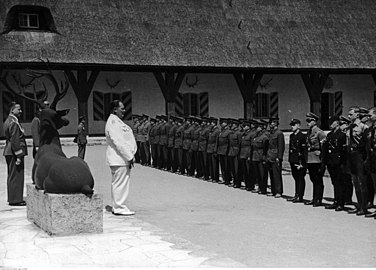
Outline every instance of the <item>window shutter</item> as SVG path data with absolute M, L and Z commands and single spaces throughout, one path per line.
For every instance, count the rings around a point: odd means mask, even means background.
M 131 120 L 132 118 L 132 93 L 131 91 L 127 91 L 122 93 L 122 97 L 121 99 L 125 107 L 125 120 Z
M 180 116 L 183 115 L 184 115 L 184 107 L 183 94 L 181 93 L 177 93 L 175 100 L 175 111 L 176 115 Z
M 336 116 L 342 115 L 343 111 L 342 110 L 343 106 L 342 105 L 342 91 L 339 91 L 334 93 L 334 115 L 338 115 Z
M 209 114 L 209 100 L 208 92 L 203 92 L 199 94 L 199 110 L 200 116 L 205 116 L 206 118 Z
M 94 120 L 105 120 L 104 107 L 104 97 L 103 93 L 95 91 L 93 93 L 93 110 Z
M 273 92 L 269 94 L 269 116 L 272 117 L 278 117 L 278 92 Z

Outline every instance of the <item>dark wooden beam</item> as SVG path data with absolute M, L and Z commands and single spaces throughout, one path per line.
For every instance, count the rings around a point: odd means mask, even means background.
M 185 76 L 185 72 L 178 72 L 178 73 L 170 71 L 163 72 L 159 71 L 154 71 L 153 73 L 159 85 L 165 100 L 166 104 L 166 114 L 171 115 L 171 114 L 175 114 L 175 102 L 176 96 L 179 91 L 180 87 Z
M 308 94 L 310 99 L 310 111 L 314 113 L 319 116 L 321 116 L 321 95 L 325 85 L 327 79 L 329 75 L 329 73 L 325 71 L 316 71 L 312 72 L 306 72 L 301 74 L 301 76 Z
M 244 104 L 244 117 L 248 119 L 255 117 L 253 116 L 254 108 L 255 104 L 254 103 L 257 89 L 262 78 L 263 74 L 259 72 L 255 73 L 249 72 L 251 71 L 247 71 L 245 72 L 241 72 L 233 73 L 233 75 L 243 98 Z
M 88 100 L 93 88 L 95 82 L 99 74 L 100 70 L 95 70 L 91 71 L 90 75 L 88 80 L 88 74 L 89 70 L 83 69 L 77 69 L 77 79 L 72 70 L 63 70 L 67 76 L 76 96 L 78 103 L 78 117 L 85 116 L 88 120 Z M 87 126 L 90 121 L 86 121 Z M 89 130 L 88 125 L 86 130 Z

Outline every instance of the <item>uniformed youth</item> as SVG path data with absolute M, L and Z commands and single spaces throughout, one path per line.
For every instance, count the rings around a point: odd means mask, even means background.
M 289 153 L 288 162 L 289 160 L 292 175 L 295 182 L 295 194 L 293 198 L 287 200 L 296 203 L 302 203 L 304 195 L 305 189 L 305 178 L 307 167 L 305 156 L 306 144 L 306 136 L 300 129 L 301 125 L 301 121 L 298 119 L 292 119 L 290 124 L 292 131 L 290 135 L 289 144 Z
M 231 127 L 231 132 L 228 137 L 229 143 L 229 148 L 227 156 L 228 156 L 228 165 L 231 177 L 233 180 L 232 186 L 235 188 L 240 188 L 241 186 L 241 178 L 239 174 L 239 155 L 240 145 L 242 137 L 242 132 L 240 126 L 239 121 L 235 119 L 232 119 L 231 122 L 232 126 Z
M 244 120 L 243 123 L 243 133 L 241 138 L 239 156 L 239 162 L 240 170 L 241 174 L 242 174 L 240 178 L 244 181 L 246 190 L 248 191 L 252 191 L 254 189 L 254 185 L 251 180 L 252 175 L 251 164 L 251 142 L 252 138 L 251 125 L 251 120 Z
M 198 178 L 202 177 L 203 175 L 199 158 L 199 136 L 201 128 L 200 123 L 201 125 L 201 119 L 198 117 L 193 117 L 193 123 L 192 142 L 191 146 L 192 156 L 192 175 Z
M 232 131 L 230 129 L 230 120 L 226 118 L 221 118 L 220 121 L 221 130 L 219 134 L 218 135 L 217 150 L 217 154 L 219 159 L 221 175 L 222 175 L 222 182 L 219 182 L 219 184 L 224 184 L 229 185 L 231 180 L 230 172 L 229 170 L 227 154 L 228 154 L 229 142 L 229 135 Z
M 201 130 L 199 131 L 198 150 L 198 158 L 204 179 L 205 180 L 209 180 L 210 174 L 208 161 L 207 146 L 209 133 L 212 128 L 210 124 L 210 118 L 204 117 L 202 117 Z
M 184 174 L 185 172 L 185 167 L 183 154 L 183 150 L 182 148 L 183 142 L 184 124 L 184 118 L 180 117 L 176 117 L 177 122 L 177 126 L 178 126 L 175 133 L 174 146 L 174 150 L 176 154 L 177 162 L 177 168 L 180 174 Z
M 178 127 L 176 118 L 174 116 L 170 116 L 170 120 L 171 126 L 169 130 L 168 137 L 168 141 L 167 145 L 168 151 L 168 159 L 170 162 L 168 163 L 167 170 L 175 173 L 177 169 L 178 160 L 177 159 L 177 154 L 175 150 L 174 145 L 176 131 Z
M 193 123 L 193 119 L 191 116 L 186 118 L 185 124 L 185 128 L 183 134 L 183 146 L 182 146 L 184 158 L 185 159 L 183 164 L 185 165 L 184 171 L 190 176 L 193 176 L 194 173 L 192 165 L 192 152 L 191 148 L 193 133 L 194 127 Z

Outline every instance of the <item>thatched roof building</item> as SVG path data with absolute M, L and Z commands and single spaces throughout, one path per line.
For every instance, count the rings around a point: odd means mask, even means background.
M 1 0 L 0 5 L 0 28 L 4 30 L 0 37 L 0 64 L 12 63 L 39 62 L 38 58 L 48 58 L 51 63 L 71 64 L 118 65 L 125 67 L 151 67 L 155 66 L 209 68 L 259 68 L 282 69 L 310 68 L 347 69 L 376 69 L 376 0 L 370 0 L 61 0 L 57 1 L 45 0 Z M 53 18 L 53 30 L 59 33 L 10 31 L 8 11 L 15 5 L 36 5 L 48 8 Z

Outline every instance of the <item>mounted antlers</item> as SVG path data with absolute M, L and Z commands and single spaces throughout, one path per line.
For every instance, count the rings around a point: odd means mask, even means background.
M 195 87 L 198 83 L 199 79 L 198 81 L 198 77 L 196 74 L 195 79 L 196 80 L 192 83 L 188 82 L 188 75 L 186 78 L 186 84 L 187 84 L 189 88 L 191 88 Z
M 47 65 L 48 71 L 43 72 L 31 70 L 27 69 L 27 76 L 31 78 L 29 82 L 25 84 L 22 83 L 19 74 L 17 77 L 15 73 L 11 75 L 18 88 L 18 91 L 12 88 L 8 81 L 8 71 L 0 78 L 0 80 L 8 90 L 16 95 L 40 105 L 47 99 L 48 95 L 48 91 L 44 82 L 42 82 L 44 89 L 43 94 L 38 97 L 37 92 L 33 83 L 35 79 L 39 79 L 44 77 L 51 81 L 54 87 L 56 93 L 53 101 L 50 106 L 52 109 L 56 109 L 57 102 L 63 98 L 66 94 L 69 87 L 69 82 L 67 77 L 65 73 L 64 74 L 66 78 L 65 83 L 60 82 L 60 90 L 58 83 L 51 70 L 49 66 L 49 61 L 46 62 L 41 59 L 40 60 Z M 26 89 L 33 84 L 33 97 L 26 95 Z
M 46 64 L 47 68 L 48 68 L 46 72 L 34 71 L 30 70 L 28 74 L 29 76 L 38 78 L 45 77 L 49 80 L 50 80 L 54 87 L 55 93 L 56 93 L 52 103 L 51 102 L 50 108 L 54 109 L 54 111 L 59 100 L 61 100 L 65 96 L 69 87 L 69 81 L 64 71 L 65 78 L 65 82 L 64 84 L 62 80 L 60 83 L 60 90 L 58 83 L 51 70 L 49 66 L 49 62 L 48 58 L 46 63 L 43 59 L 39 59 Z
M 37 92 L 33 83 L 33 98 L 26 95 L 26 88 L 31 85 L 31 83 L 37 78 L 33 78 L 28 84 L 24 85 L 21 83 L 20 76 L 16 76 L 16 74 L 12 73 L 12 77 L 16 84 L 18 88 L 18 91 L 14 90 L 10 85 L 8 81 L 8 72 L 5 72 L 5 73 L 1 78 L 0 80 L 3 84 L 8 90 L 16 95 L 33 102 L 39 105 L 41 105 L 44 100 L 48 98 L 48 92 L 44 83 L 43 84 L 44 90 L 42 95 L 38 98 Z

